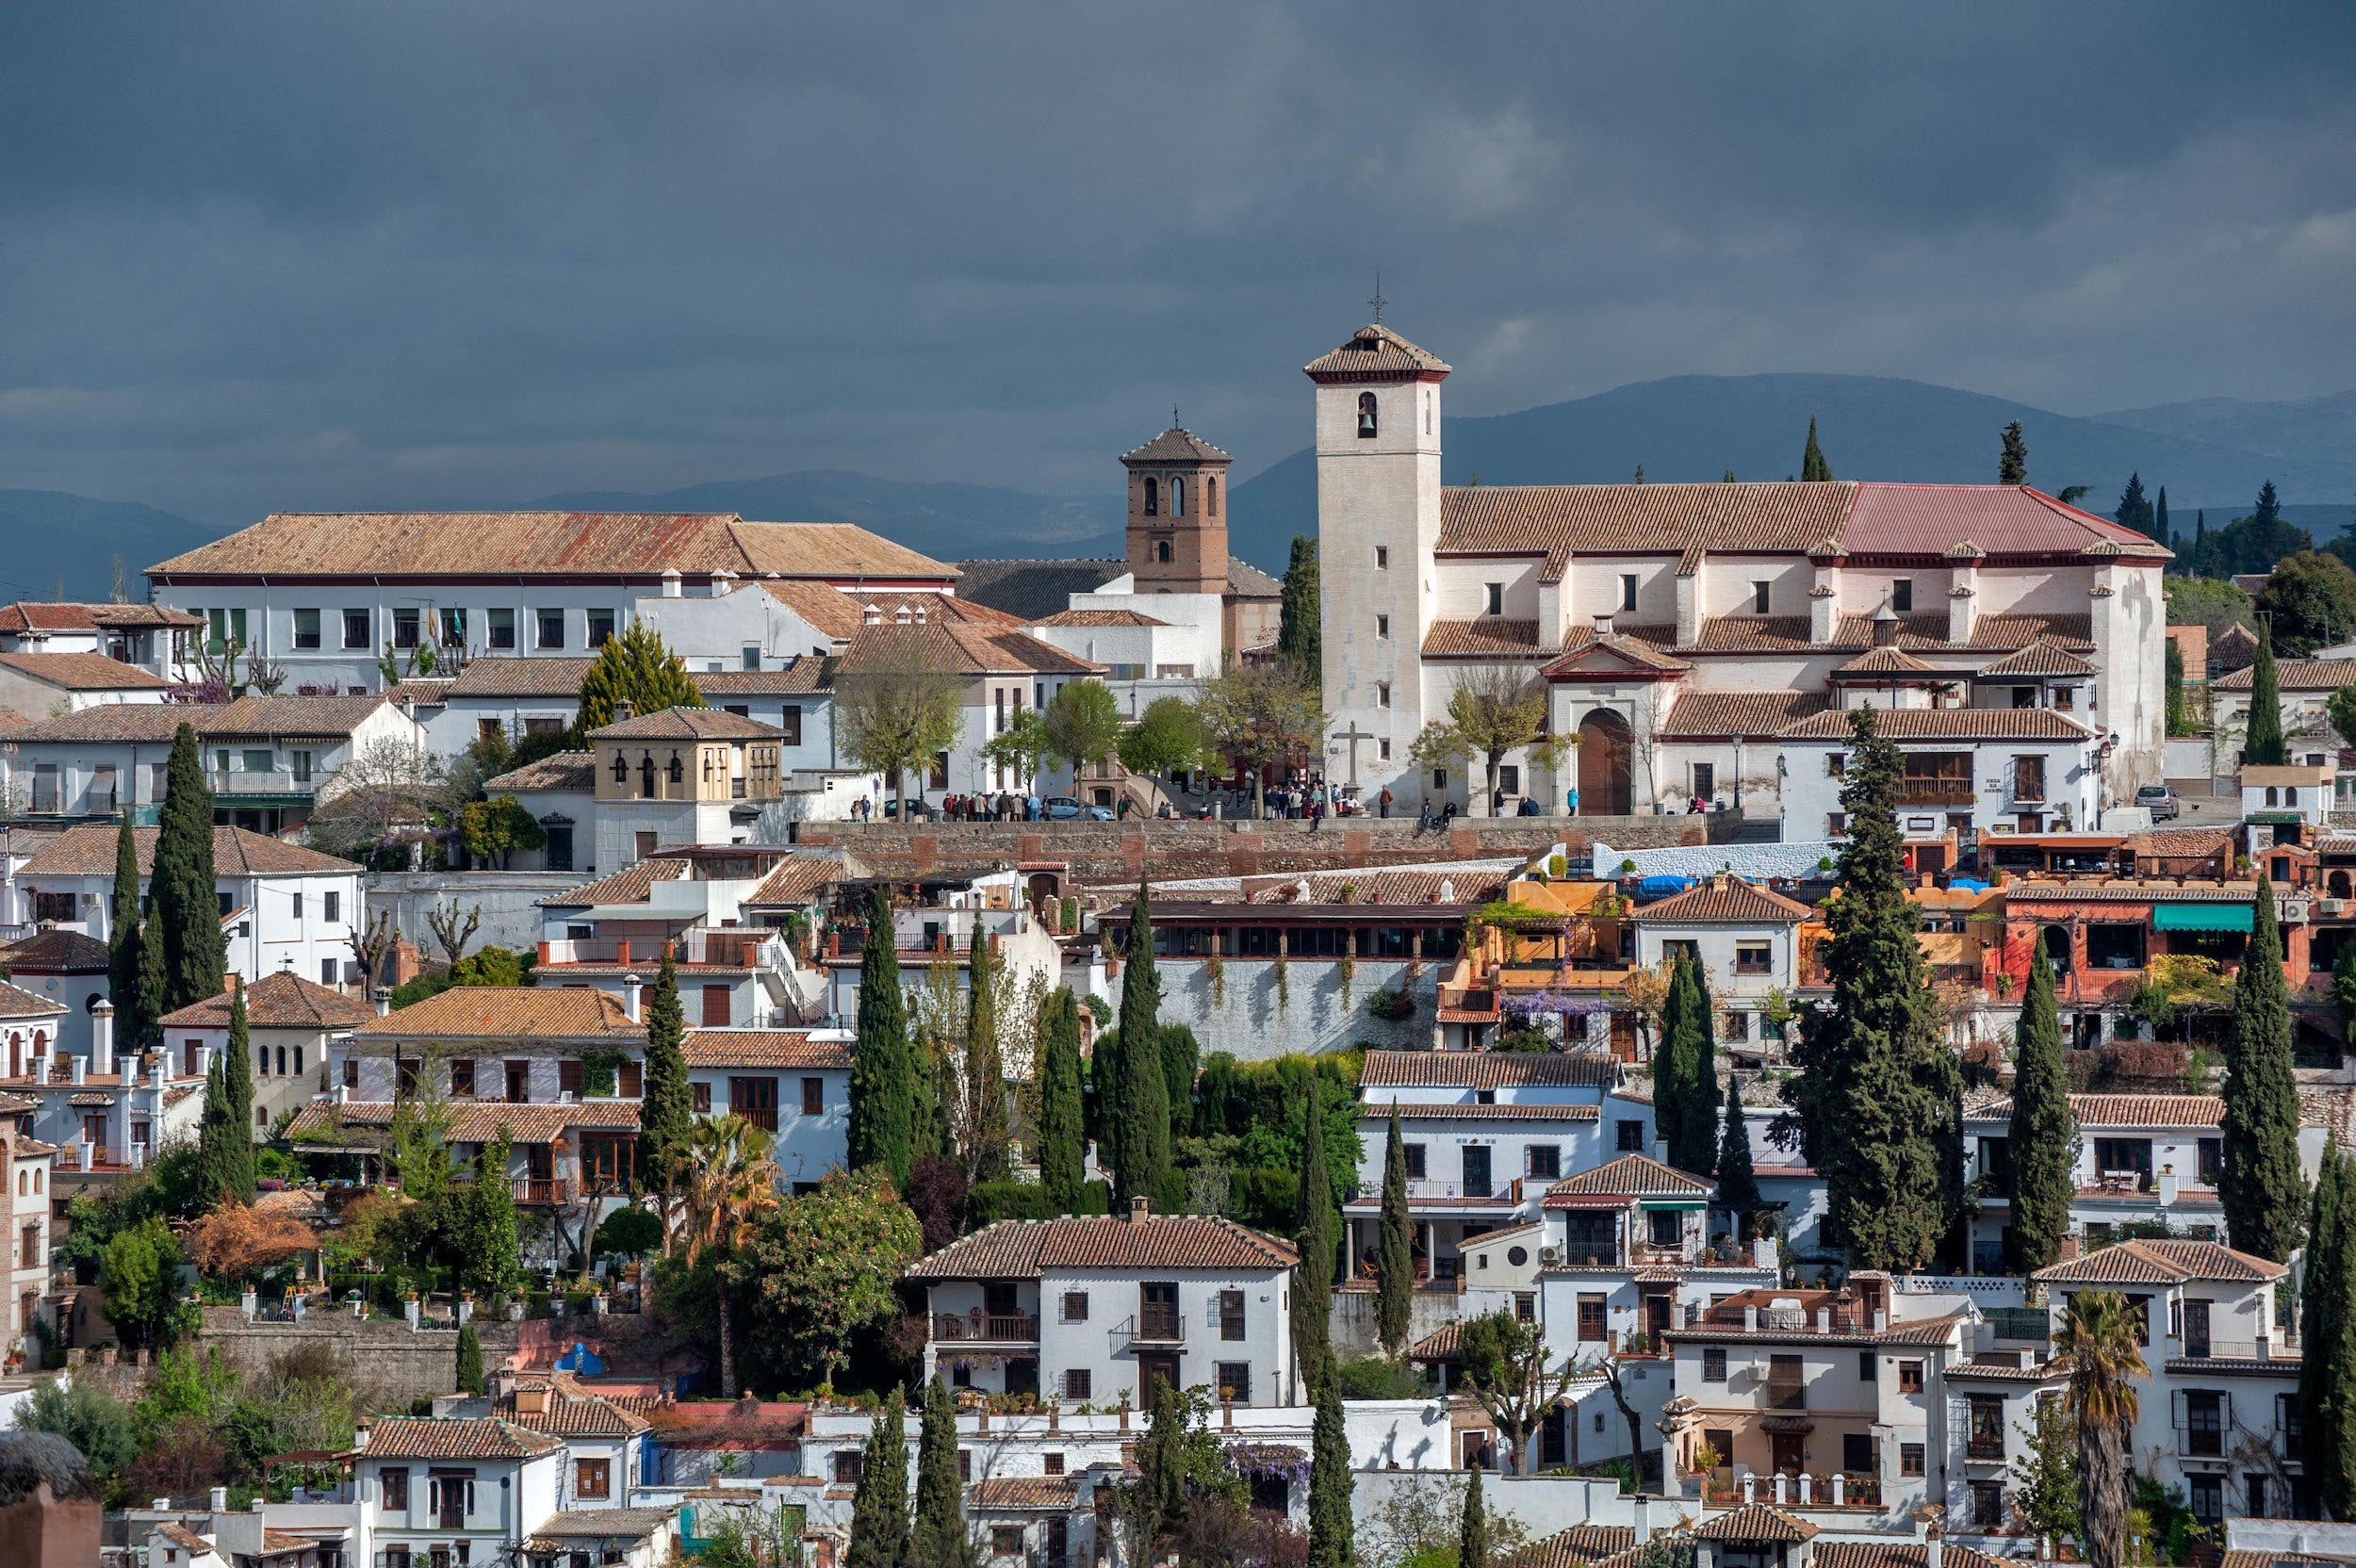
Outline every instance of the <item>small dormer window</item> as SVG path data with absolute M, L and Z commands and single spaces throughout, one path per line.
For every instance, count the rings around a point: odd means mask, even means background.
M 1358 437 L 1363 438 L 1373 438 L 1378 434 L 1377 400 L 1374 393 L 1368 391 L 1360 393 L 1358 400 Z
M 1172 477 L 1170 483 L 1170 514 L 1175 517 L 1183 517 L 1186 514 L 1186 498 L 1185 482 L 1183 478 Z
M 1143 497 L 1142 514 L 1149 516 L 1159 515 L 1159 482 L 1154 477 L 1149 476 L 1143 479 Z

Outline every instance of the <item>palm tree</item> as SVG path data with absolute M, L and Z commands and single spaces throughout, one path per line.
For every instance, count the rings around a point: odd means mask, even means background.
M 2070 1364 L 2066 1400 L 2078 1430 L 2077 1453 L 2083 1543 L 2091 1568 L 2120 1568 L 2126 1539 L 2131 1429 L 2140 1409 L 2136 1381 L 2149 1374 L 2138 1347 L 2138 1324 L 2121 1295 L 2087 1290 L 2070 1297 L 2053 1344 L 2054 1357 Z
M 709 1248 L 731 1251 L 748 1241 L 759 1216 L 777 1205 L 778 1170 L 771 1157 L 771 1135 L 734 1113 L 697 1121 L 691 1132 L 685 1200 L 685 1261 L 692 1266 Z M 732 1398 L 737 1393 L 729 1297 L 725 1268 L 715 1269 L 714 1285 L 718 1310 L 722 1394 Z

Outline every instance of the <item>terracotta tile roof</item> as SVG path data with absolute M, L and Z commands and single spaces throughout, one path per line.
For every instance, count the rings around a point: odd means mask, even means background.
M 147 568 L 154 579 L 268 576 L 279 581 L 319 577 L 415 579 L 466 575 L 660 579 L 666 568 L 699 577 L 714 572 L 818 579 L 906 578 L 948 580 L 954 569 L 866 531 L 847 524 L 749 522 L 733 514 L 511 512 L 276 514 L 251 527 Z
M 1344 345 L 1305 365 L 1303 371 L 1317 381 L 1392 380 L 1418 374 L 1447 375 L 1451 367 L 1385 326 L 1376 322 L 1359 329 Z
M 1631 1550 L 1635 1544 L 1633 1527 L 1590 1523 L 1579 1524 L 1525 1546 L 1506 1560 L 1505 1568 L 1593 1568 L 1600 1560 Z
M 150 671 L 95 653 L 0 652 L 0 667 L 49 685 L 71 691 L 97 691 L 119 690 L 163 691 L 170 683 Z
M 1238 558 L 1231 556 L 1228 564 L 1227 580 L 1229 594 L 1239 597 L 1274 599 L 1282 596 L 1282 580 Z
M 1039 625 L 1059 627 L 1165 627 L 1171 624 L 1133 610 L 1120 609 L 1069 609 L 1040 619 Z
M 286 970 L 273 972 L 245 988 L 249 1023 L 255 1027 L 329 1029 L 356 1026 L 376 1020 L 375 1009 L 360 998 L 342 994 Z M 231 993 L 224 991 L 165 1016 L 159 1022 L 177 1028 L 226 1028 L 230 1024 Z
M 2092 651 L 2091 615 L 2084 612 L 2007 612 L 1976 616 L 1972 635 L 1964 646 L 1986 649 L 2017 649 L 2040 640 L 2057 643 L 2074 651 Z
M 733 696 L 816 694 L 831 690 L 833 662 L 826 658 L 808 654 L 797 656 L 779 668 L 756 670 L 689 671 L 689 678 L 708 701 Z
M 219 713 L 225 705 L 179 704 L 167 702 L 106 704 L 30 721 L 14 728 L 8 739 L 19 743 L 170 743 L 181 725 L 188 725 L 200 734 L 212 715 Z
M 447 697 L 562 697 L 577 699 L 582 683 L 596 661 L 594 656 L 548 656 L 529 657 L 481 657 L 470 661 L 447 690 Z
M 761 590 L 827 638 L 843 642 L 856 635 L 864 620 L 860 600 L 841 590 L 820 583 L 769 580 L 761 582 Z
M 1738 877 L 1721 874 L 1684 891 L 1635 908 L 1630 918 L 1640 923 L 1766 924 L 1795 924 L 1810 916 L 1812 910 L 1803 905 Z
M 1434 620 L 1427 631 L 1420 650 L 1426 658 L 1487 656 L 1531 657 L 1549 651 L 1539 646 L 1538 621 L 1485 617 L 1471 619 Z
M 2091 1284 L 2126 1283 L 2175 1284 L 2198 1281 L 2265 1283 L 2284 1276 L 2286 1267 L 2211 1242 L 2156 1239 L 2121 1241 L 2036 1272 L 2031 1278 L 2041 1282 Z
M 1813 1548 L 1814 1568 L 1927 1568 L 1928 1554 L 1925 1544 L 1889 1541 L 1822 1541 Z M 1952 1564 L 1954 1568 L 2017 1568 L 2017 1564 L 1947 1540 L 1942 1543 L 1942 1566 Z
M 495 1141 L 502 1131 L 518 1144 L 547 1144 L 575 1129 L 634 1133 L 640 1124 L 640 1102 L 591 1098 L 572 1104 L 520 1103 L 491 1101 L 451 1102 L 447 1141 L 452 1144 L 485 1144 Z M 341 1137 L 365 1145 L 391 1127 L 396 1108 L 394 1102 L 337 1102 L 316 1099 L 304 1104 L 288 1123 L 286 1135 L 335 1146 Z
M 698 1029 L 687 1031 L 681 1050 L 690 1068 L 741 1068 L 849 1069 L 853 1043 L 845 1039 L 813 1039 L 809 1031 L 762 1029 Z
M 0 607 L 0 633 L 21 634 L 38 631 L 94 631 L 98 629 L 195 629 L 205 624 L 201 617 L 162 605 L 148 603 L 86 603 L 41 601 L 20 601 Z
M 1940 613 L 1916 612 L 1901 615 L 1898 647 L 1917 652 L 2012 650 L 2044 638 L 2090 651 L 2090 616 L 2082 612 L 2006 612 L 1977 617 L 1971 637 L 1959 645 L 1948 642 L 1948 618 Z M 1872 614 L 1849 612 L 1840 616 L 1827 644 L 1812 645 L 1808 616 L 1725 615 L 1704 619 L 1690 653 L 1821 653 L 1866 650 L 1875 645 Z
M 1937 676 L 1943 673 L 1898 646 L 1873 646 L 1839 667 L 1832 673 L 1833 678 L 1882 676 Z
M 429 1418 L 401 1417 L 380 1420 L 368 1430 L 365 1445 L 353 1452 L 368 1459 L 521 1459 L 555 1451 L 563 1446 L 554 1439 L 495 1417 L 461 1417 Z
M 1365 1054 L 1360 1082 L 1362 1090 L 1382 1087 L 1431 1086 L 1487 1089 L 1537 1086 L 1608 1086 L 1618 1082 L 1619 1063 L 1607 1053 L 1520 1053 L 1372 1050 Z
M 1662 739 L 1715 739 L 1742 735 L 1753 738 L 1771 737 L 1792 722 L 1826 710 L 1830 704 L 1829 693 L 1784 691 L 1764 693 L 1691 692 L 1678 695 L 1661 728 Z
M 585 1508 L 553 1513 L 533 1529 L 533 1538 L 554 1541 L 610 1540 L 642 1540 L 677 1519 L 676 1508 L 640 1507 L 636 1508 Z
M 346 739 L 387 702 L 384 694 L 357 696 L 241 696 L 210 717 L 201 733 L 205 739 L 319 738 Z
M 1018 1511 L 1065 1511 L 1076 1504 L 1077 1484 L 1074 1477 L 1018 1476 L 993 1476 L 974 1481 L 968 1490 L 969 1506 L 973 1509 Z
M 1984 677 L 2013 676 L 2089 676 L 2096 673 L 2096 666 L 2049 638 L 2040 637 L 2016 652 L 1985 667 L 1977 673 Z
M 1600 485 L 1449 487 L 1442 493 L 1441 553 L 1518 551 L 1556 557 L 1572 552 L 1684 553 L 1694 548 L 1753 552 L 1800 552 L 1840 533 L 1858 485 L 1850 482 L 1831 483 L 1604 484 Z
M 2069 1102 L 2081 1128 L 2193 1128 L 2217 1126 L 2221 1120 L 2224 1101 L 2218 1096 L 2148 1094 L 2071 1094 Z M 2013 1109 L 2009 1096 L 2001 1096 L 1965 1114 L 1978 1119 L 2008 1119 Z
M 612 874 L 536 901 L 537 907 L 578 907 L 646 902 L 653 882 L 685 879 L 692 869 L 689 859 L 675 857 L 658 857 L 643 859 Z
M 517 1408 L 523 1401 L 512 1395 L 497 1401 L 495 1415 L 532 1431 L 554 1437 L 629 1437 L 648 1429 L 649 1423 L 644 1418 L 584 1391 L 571 1376 L 560 1373 L 548 1381 L 546 1410 L 529 1411 Z M 598 1511 L 598 1517 L 619 1511 Z
M 859 628 L 842 659 L 836 677 L 837 687 L 862 675 L 943 674 L 969 678 L 988 674 L 1104 674 L 1104 666 L 1067 653 L 1026 632 L 932 619 L 918 622 L 890 622 Z
M 356 1037 L 392 1038 L 499 1038 L 528 1037 L 644 1041 L 646 1023 L 630 1021 L 620 1000 L 604 991 L 591 988 L 489 987 L 454 987 L 382 1017 L 372 1016 L 354 1031 Z
M 961 599 L 983 603 L 1032 622 L 1067 607 L 1072 594 L 1093 592 L 1128 571 L 1126 559 L 1017 560 L 976 560 L 957 562 L 961 575 L 957 591 Z
M 14 709 L 0 706 L 0 734 L 11 734 L 30 727 L 34 721 L 27 715 Z M 107 705 L 112 706 L 152 706 L 148 705 Z
M 1601 1114 L 1595 1103 L 1421 1102 L 1399 1101 L 1395 1103 L 1403 1121 L 1425 1119 L 1473 1120 L 1597 1121 Z M 1363 1103 L 1360 1113 L 1362 1119 L 1387 1119 L 1394 1101 Z
M 590 793 L 595 791 L 595 755 L 587 751 L 566 751 L 553 754 L 484 781 L 483 789 L 489 794 L 530 791 Z
M 1560 1180 L 1547 1188 L 1545 1206 L 1559 1206 L 1556 1200 L 1595 1196 L 1681 1198 L 1706 1197 L 1715 1192 L 1714 1184 L 1680 1171 L 1643 1154 L 1629 1152 L 1594 1168 Z
M 213 849 L 217 876 L 358 873 L 362 868 L 352 862 L 240 828 L 215 827 Z M 102 824 L 87 824 L 69 828 L 25 864 L 20 874 L 28 876 L 112 875 L 116 861 L 117 826 Z M 142 877 L 152 874 L 157 828 L 134 828 L 139 867 Z
M 0 1092 L 0 1115 L 12 1115 L 36 1112 L 41 1108 L 41 1102 L 38 1097 L 6 1092 Z
M 1921 556 L 1943 552 L 1950 546 L 1969 541 L 1985 558 L 2084 554 L 2089 551 L 2165 562 L 2170 554 L 2148 537 L 2027 486 L 1869 482 L 1860 485 L 1856 506 L 1840 539 L 1850 555 Z
M 1173 426 L 1145 444 L 1123 454 L 1121 461 L 1126 466 L 1137 466 L 1167 463 L 1232 463 L 1231 455 L 1184 428 Z
M 1243 879 L 1244 902 L 1258 905 L 1300 904 L 1300 883 L 1309 882 L 1309 904 L 1403 906 L 1480 903 L 1499 891 L 1514 868 L 1459 862 L 1440 871 L 1375 867 L 1297 875 L 1254 876 Z
M 783 732 L 771 725 L 721 710 L 709 708 L 672 708 L 618 721 L 589 733 L 588 739 L 601 741 L 765 740 L 780 738 Z
M 2346 685 L 2356 684 L 2356 659 L 2282 659 L 2277 662 L 2278 687 L 2282 692 L 2333 692 Z M 2213 690 L 2247 694 L 2251 688 L 2255 673 L 2252 665 L 2226 675 L 2212 682 Z
M 31 971 L 41 972 L 106 972 L 110 967 L 110 954 L 106 943 L 83 932 L 53 926 L 0 949 L 0 959 L 11 972 Z
M 1646 672 L 1665 674 L 1690 670 L 1691 663 L 1665 651 L 1662 646 L 1650 640 L 1617 631 L 1600 635 L 1590 629 L 1584 635 L 1567 641 L 1565 652 L 1544 667 L 1540 674 L 1549 680 L 1565 681 L 1607 673 L 1614 662 Z
M 154 1530 L 181 1550 L 188 1553 L 192 1559 L 214 1555 L 215 1549 L 211 1541 L 197 1534 L 177 1521 L 163 1521 L 156 1524 Z
M 909 1279 L 1036 1279 L 1045 1270 L 1153 1267 L 1256 1273 L 1292 1267 L 1299 1256 L 1292 1245 L 1219 1217 L 1153 1216 L 1138 1221 L 1125 1216 L 998 1221 L 918 1262 L 908 1272 Z
M 1702 1539 L 1724 1542 L 1760 1542 L 1807 1543 L 1820 1532 L 1818 1527 L 1773 1506 L 1752 1502 L 1703 1521 L 1692 1532 Z
M 2093 733 L 2059 711 L 2042 709 L 1875 709 L 1878 733 L 1892 740 L 1971 740 L 2091 742 Z M 1852 733 L 1846 710 L 1829 710 L 1790 725 L 1780 733 L 1783 739 L 1847 740 Z
M 2231 1549 L 2219 1554 L 2217 1568 L 2274 1568 L 2278 1564 L 2313 1563 L 2321 1568 L 2346 1568 L 2356 1561 L 2356 1552 L 2334 1556 L 2320 1555 L 2305 1551 L 2264 1549 Z
M 2237 835 L 2233 827 L 2201 827 L 2156 828 L 2129 835 L 2125 845 L 2138 858 L 2207 858 L 2233 843 Z
M 809 903 L 832 883 L 853 874 L 848 861 L 841 856 L 796 855 L 780 861 L 759 887 L 742 900 L 743 904 L 760 906 L 795 906 Z

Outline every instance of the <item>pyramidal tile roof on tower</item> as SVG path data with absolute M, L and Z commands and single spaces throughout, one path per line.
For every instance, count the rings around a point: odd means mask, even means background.
M 1122 455 L 1121 462 L 1131 466 L 1169 463 L 1199 463 L 1226 464 L 1233 461 L 1231 455 L 1181 426 L 1173 425 L 1147 443 Z
M 1317 380 L 1385 379 L 1398 376 L 1430 373 L 1443 377 L 1452 369 L 1446 362 L 1404 338 L 1390 328 L 1376 322 L 1361 328 L 1343 345 L 1304 366 L 1304 372 Z

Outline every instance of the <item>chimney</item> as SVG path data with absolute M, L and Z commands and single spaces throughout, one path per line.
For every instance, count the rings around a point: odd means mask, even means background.
M 352 1446 L 355 1451 L 365 1449 L 369 1436 L 370 1421 L 364 1417 L 355 1422 L 354 1433 Z
M 1829 1308 L 1819 1305 L 1814 1314 L 1815 1331 L 1820 1334 L 1829 1333 L 1831 1326 L 1831 1314 Z
M 199 1046 L 196 1053 L 195 1072 L 196 1076 L 209 1076 L 216 1052 L 220 1048 L 207 1044 Z
M 151 1500 L 151 1510 L 159 1512 L 167 1512 L 171 1511 L 172 1503 L 170 1497 L 157 1497 Z
M 228 1489 L 224 1486 L 215 1486 L 210 1489 L 208 1496 L 209 1511 L 217 1514 L 228 1512 Z
M 1876 647 L 1891 647 L 1896 645 L 1901 626 L 1900 619 L 1886 596 L 1873 614 L 1873 645 Z
M 641 1021 L 644 985 L 643 976 L 633 972 L 626 976 L 624 983 L 624 1004 L 627 1014 L 631 1021 Z
M 1872 1312 L 1873 1331 L 1877 1334 L 1887 1331 L 1889 1325 L 1889 1314 L 1886 1308 L 1877 1307 Z
M 676 566 L 665 568 L 661 577 L 661 596 L 667 599 L 675 599 L 682 596 L 681 575 Z
M 153 1054 L 151 1077 L 154 1088 L 159 1093 L 167 1086 L 169 1076 L 169 1050 L 160 1050 Z
M 101 1077 L 111 1076 L 116 1070 L 113 1035 L 115 1009 L 111 1002 L 101 1002 L 91 1009 L 92 1026 L 92 1047 L 90 1058 L 92 1071 Z
M 72 1082 L 77 1086 L 86 1084 L 90 1062 L 88 1056 L 76 1056 L 72 1061 Z
M 378 986 L 373 992 L 373 999 L 378 1018 L 388 1017 L 391 1010 L 391 988 Z
M 345 1104 L 350 1102 L 350 1086 L 338 1082 L 335 1089 L 335 1102 L 338 1104 Z
M 1756 1331 L 1759 1326 L 1759 1310 L 1756 1304 L 1746 1304 L 1743 1310 L 1743 1325 L 1746 1331 Z
M 1150 1200 L 1146 1196 L 1136 1196 L 1131 1199 L 1127 1218 L 1130 1223 L 1140 1223 L 1151 1217 Z
M 1614 624 L 1614 612 L 1608 610 L 1595 614 L 1593 619 L 1595 638 L 1599 641 L 1612 636 Z
M 628 722 L 636 716 L 634 704 L 624 698 L 614 704 L 613 713 L 613 722 L 616 724 Z

